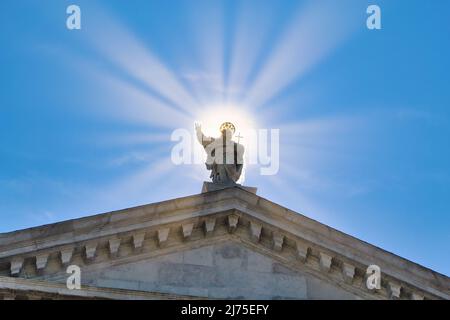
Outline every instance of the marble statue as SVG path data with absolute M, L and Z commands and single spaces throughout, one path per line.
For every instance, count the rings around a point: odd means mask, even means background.
M 200 124 L 196 123 L 195 127 L 198 141 L 204 148 L 207 154 L 206 168 L 211 171 L 210 177 L 215 184 L 228 185 L 235 185 L 240 177 L 243 169 L 243 159 L 244 149 L 243 145 L 232 140 L 235 130 L 235 126 L 230 122 L 225 122 L 220 127 L 221 136 L 217 138 L 208 137 L 203 134 Z

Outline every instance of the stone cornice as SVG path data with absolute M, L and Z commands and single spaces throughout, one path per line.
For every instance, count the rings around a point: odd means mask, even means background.
M 269 233 L 271 251 L 280 252 L 285 245 L 296 244 L 298 257 L 302 261 L 307 261 L 312 252 L 318 258 L 318 270 L 326 274 L 335 266 L 341 268 L 346 284 L 351 283 L 354 275 L 363 272 L 368 265 L 375 264 L 380 267 L 385 278 L 391 280 L 385 283 L 385 287 L 397 289 L 392 283 L 401 283 L 411 294 L 450 299 L 450 278 L 369 244 L 239 188 L 236 187 L 112 212 L 4 234 L 0 234 L 0 262 L 9 261 L 12 276 L 19 274 L 25 258 L 34 257 L 38 268 L 45 268 L 49 254 L 57 252 L 67 260 L 68 250 L 82 246 L 87 259 L 95 259 L 97 243 L 101 241 L 108 242 L 113 256 L 121 244 L 120 238 L 131 238 L 135 250 L 139 251 L 146 236 L 153 234 L 160 249 L 166 245 L 170 229 L 179 228 L 183 241 L 189 241 L 195 229 L 203 228 L 205 237 L 214 233 L 215 223 L 214 216 L 225 216 L 228 232 L 233 233 L 242 226 L 248 229 L 249 241 L 254 244 L 260 244 L 262 238 Z
M 20 295 L 30 300 L 41 299 L 64 299 L 68 298 L 75 299 L 106 299 L 129 300 L 143 300 L 182 299 L 187 300 L 198 299 L 198 297 L 150 292 L 131 290 L 107 288 L 103 288 L 88 286 L 83 286 L 78 290 L 71 290 L 67 288 L 65 284 L 61 283 L 38 280 L 17 278 L 5 277 L 0 277 L 0 297 L 16 299 Z

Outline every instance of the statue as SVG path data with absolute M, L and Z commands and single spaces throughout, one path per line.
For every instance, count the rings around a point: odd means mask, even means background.
M 235 126 L 229 122 L 225 122 L 220 127 L 221 136 L 218 138 L 206 137 L 201 130 L 201 125 L 196 122 L 195 127 L 198 141 L 201 143 L 207 153 L 206 168 L 212 172 L 210 176 L 214 184 L 227 185 L 236 185 L 239 178 L 242 173 L 243 165 L 244 146 L 232 140 L 235 130 Z

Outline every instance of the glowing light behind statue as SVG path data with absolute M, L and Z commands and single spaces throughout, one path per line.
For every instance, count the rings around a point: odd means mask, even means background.
M 105 69 L 97 62 L 70 55 L 70 62 L 76 65 L 79 71 L 86 73 L 88 79 L 95 82 L 95 89 L 89 102 L 97 108 L 90 111 L 131 123 L 148 125 L 151 133 L 164 130 L 170 138 L 170 130 L 185 128 L 193 131 L 193 124 L 200 121 L 205 134 L 218 137 L 221 123 L 228 120 L 236 125 L 239 143 L 249 144 L 248 130 L 279 128 L 281 133 L 286 124 L 290 135 L 296 139 L 281 147 L 286 157 L 283 166 L 297 165 L 300 153 L 302 164 L 305 168 L 315 166 L 316 160 L 313 154 L 302 154 L 303 150 L 297 146 L 304 128 L 304 122 L 285 123 L 291 111 L 297 112 L 303 105 L 274 101 L 286 88 L 330 53 L 352 32 L 345 18 L 352 13 L 344 5 L 311 1 L 307 6 L 299 5 L 296 12 L 291 17 L 293 23 L 287 23 L 270 45 L 266 43 L 269 39 L 250 32 L 255 21 L 247 19 L 249 7 L 245 4 L 235 7 L 239 12 L 232 42 L 229 44 L 230 56 L 225 55 L 224 21 L 220 7 L 210 2 L 202 3 L 202 15 L 195 14 L 195 5 L 186 12 L 189 29 L 185 31 L 195 39 L 189 52 L 197 54 L 197 64 L 185 60 L 186 50 L 179 52 L 179 65 L 170 65 L 151 49 L 152 43 L 139 38 L 130 27 L 123 25 L 120 16 L 111 15 L 105 8 L 89 4 L 98 13 L 86 36 L 89 41 L 89 46 L 96 50 L 103 62 L 110 64 L 113 68 Z M 202 177 L 203 166 L 194 166 L 192 171 L 167 163 L 166 151 L 145 168 L 126 178 L 122 178 L 115 190 L 134 190 L 127 195 L 118 191 L 118 198 L 133 195 L 146 184 L 151 185 L 153 177 L 166 176 L 165 183 L 178 179 L 179 174 Z M 309 142 L 324 131 L 330 120 L 315 119 L 306 123 Z M 258 29 L 262 31 L 271 29 L 271 10 L 258 12 L 252 19 L 259 15 Z M 131 145 L 142 142 L 142 136 L 124 133 L 122 138 L 114 141 L 127 141 Z M 318 21 L 333 25 L 340 25 L 340 29 L 318 28 Z M 264 181 L 271 184 L 285 178 L 278 176 Z M 302 59 L 292 53 L 300 48 Z M 198 144 L 194 144 L 195 152 L 203 152 Z M 268 53 L 261 56 L 261 51 L 266 49 Z M 155 156 L 156 147 L 150 152 Z
M 217 137 L 221 135 L 220 126 L 226 121 L 233 123 L 236 129 L 233 140 L 243 145 L 245 149 L 257 148 L 255 145 L 247 145 L 250 143 L 255 143 L 250 139 L 248 139 L 251 130 L 255 130 L 261 126 L 258 123 L 256 115 L 252 115 L 245 110 L 249 109 L 242 105 L 219 104 L 213 105 L 204 108 L 204 111 L 199 113 L 196 122 L 200 123 L 204 134 L 211 137 Z M 240 183 L 244 183 L 246 174 L 247 165 L 248 161 L 245 161 L 246 154 L 244 154 L 244 165 L 240 178 L 237 182 Z M 203 148 L 198 143 L 194 147 L 194 152 L 202 155 L 206 159 Z M 204 170 L 204 168 L 200 168 L 200 170 Z

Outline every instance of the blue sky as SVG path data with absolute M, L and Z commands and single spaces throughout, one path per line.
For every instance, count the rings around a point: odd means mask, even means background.
M 0 62 L 0 233 L 197 193 L 208 174 L 202 165 L 175 165 L 169 160 L 173 146 L 170 135 L 177 128 L 193 129 L 194 120 L 211 111 L 213 105 L 235 106 L 249 117 L 257 128 L 280 128 L 280 168 L 277 175 L 261 176 L 257 166 L 247 167 L 245 184 L 258 187 L 257 194 L 356 237 L 445 274 L 450 275 L 450 150 L 448 141 L 450 136 L 450 26 L 448 19 L 450 4 L 447 0 L 347 1 L 85 1 L 5 1 L 0 2 Z M 79 4 L 82 14 L 82 29 L 70 31 L 66 28 L 66 6 Z M 382 14 L 382 30 L 367 30 L 366 24 L 368 4 L 379 4 Z

